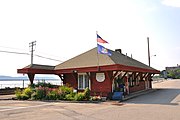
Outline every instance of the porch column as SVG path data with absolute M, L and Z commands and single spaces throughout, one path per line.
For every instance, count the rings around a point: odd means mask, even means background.
M 152 89 L 152 80 L 153 82 L 152 78 L 154 75 L 153 73 L 152 76 L 151 75 L 149 81 L 150 87 L 149 85 L 150 89 Z
M 30 81 L 30 84 L 33 84 L 35 74 L 28 73 L 28 77 Z
M 129 92 L 129 85 L 128 76 L 125 76 L 124 79 L 125 83 L 126 93 L 128 96 Z
M 62 82 L 61 81 L 61 85 L 65 84 L 65 76 L 66 75 L 62 74 L 57 75 L 59 76 Z
M 148 89 L 152 88 L 151 81 L 150 82 L 151 77 L 151 73 L 148 73 L 145 79 L 146 90 L 147 89 Z

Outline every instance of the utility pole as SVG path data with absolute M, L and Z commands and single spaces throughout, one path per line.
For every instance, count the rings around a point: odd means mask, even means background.
M 30 42 L 29 44 L 31 55 L 31 66 L 33 63 L 33 53 L 35 50 L 36 41 L 32 41 L 34 42 Z
M 150 52 L 149 41 L 149 37 L 147 37 L 148 50 L 148 58 L 149 68 L 150 66 Z

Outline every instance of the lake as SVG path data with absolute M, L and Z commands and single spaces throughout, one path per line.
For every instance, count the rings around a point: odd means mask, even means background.
M 0 89 L 7 88 L 7 87 L 11 88 L 20 87 L 21 88 L 29 86 L 27 85 L 31 83 L 30 82 L 29 80 L 23 80 L 25 81 L 21 80 L 0 80 Z M 49 80 L 45 80 L 46 83 L 50 83 L 56 85 L 62 85 L 62 81 L 59 79 L 53 79 Z M 43 82 L 45 81 L 43 80 L 44 81 L 41 80 L 34 80 L 34 83 Z

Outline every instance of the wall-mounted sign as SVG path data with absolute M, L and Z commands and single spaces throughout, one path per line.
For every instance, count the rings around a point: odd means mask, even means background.
M 105 74 L 103 73 L 96 73 L 96 80 L 99 82 L 103 82 L 105 79 Z

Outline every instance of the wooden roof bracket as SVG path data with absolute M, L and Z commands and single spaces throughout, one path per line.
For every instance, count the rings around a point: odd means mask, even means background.
M 90 73 L 91 72 L 86 72 L 87 76 L 88 76 L 89 80 L 91 80 Z
M 149 73 L 145 73 L 142 77 L 143 80 L 147 75 Z
M 112 76 L 112 80 L 113 80 L 119 75 L 121 71 L 116 71 L 116 73 Z
M 134 79 L 136 80 L 139 75 L 140 75 L 140 71 L 137 75 L 136 74 Z
M 146 79 L 150 77 L 152 73 L 148 73 L 146 77 L 144 78 Z
M 121 78 L 122 79 L 126 76 L 127 72 L 125 73 L 124 74 Z
M 64 80 L 64 76 L 65 75 L 62 74 L 58 75 L 63 82 Z

